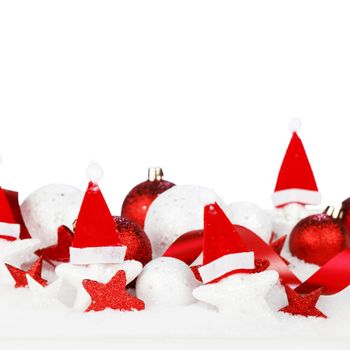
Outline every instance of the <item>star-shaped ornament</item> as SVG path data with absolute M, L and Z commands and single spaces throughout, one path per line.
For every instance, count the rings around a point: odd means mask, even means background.
M 62 281 L 63 280 L 59 279 L 49 285 L 45 286 L 39 283 L 33 278 L 29 275 L 26 275 L 29 289 L 31 293 L 34 304 L 38 306 L 47 307 L 54 305 L 57 305 L 63 307 L 63 304 L 59 301 L 58 296 L 62 285 Z
M 326 318 L 328 317 L 315 307 L 322 292 L 322 287 L 317 289 L 310 293 L 305 295 L 300 294 L 290 287 L 286 285 L 285 288 L 288 300 L 288 305 L 278 311 L 288 313 L 294 315 L 299 315 L 307 317 L 310 316 L 317 317 Z
M 93 280 L 103 283 L 107 283 L 117 272 L 121 270 L 125 271 L 127 281 L 127 285 L 134 280 L 142 271 L 142 265 L 140 262 L 133 260 L 127 260 L 122 263 L 116 264 L 100 264 L 80 265 L 76 265 L 69 263 L 64 263 L 57 266 L 55 270 L 58 277 L 63 279 L 66 287 L 72 287 L 75 291 L 76 297 L 72 305 L 71 301 L 64 302 L 67 305 L 71 305 L 75 310 L 85 311 L 91 301 L 90 296 L 82 286 L 82 281 L 86 279 Z
M 270 247 L 279 255 L 284 262 L 288 265 L 290 264 L 286 259 L 281 256 L 281 253 L 286 241 L 287 235 L 281 236 L 280 238 L 276 239 L 276 234 L 274 233 L 272 233 L 269 243 Z
M 70 249 L 69 249 L 72 244 L 73 238 L 73 232 L 66 226 L 63 225 L 58 228 L 57 235 L 57 244 L 39 250 L 35 253 L 39 256 L 43 256 L 46 261 L 69 262 L 70 256 Z
M 83 280 L 83 286 L 91 297 L 91 305 L 84 311 L 88 312 L 93 311 L 102 311 L 108 308 L 115 310 L 124 311 L 142 310 L 146 307 L 143 301 L 127 293 L 126 288 L 126 276 L 125 271 L 121 270 L 114 275 L 110 281 L 106 284 L 91 280 Z
M 11 242 L 9 241 L 0 239 L 0 263 L 7 263 L 15 265 L 20 265 L 27 262 L 31 261 L 35 256 L 35 252 L 38 248 L 40 244 L 40 240 L 36 239 L 26 239 L 16 240 Z
M 28 286 L 27 275 L 31 277 L 36 281 L 43 286 L 47 286 L 47 281 L 45 280 L 41 277 L 42 269 L 42 264 L 43 260 L 40 256 L 30 268 L 29 270 L 25 271 L 13 266 L 9 264 L 5 264 L 7 268 L 15 282 L 15 288 L 23 288 Z
M 5 265 L 5 262 L 14 266 L 22 266 L 22 264 L 32 261 L 37 257 L 34 253 L 38 248 L 40 244 L 40 240 L 36 239 L 30 239 L 16 240 L 12 242 L 6 240 L 0 239 L 0 284 L 13 285 L 13 280 L 8 270 Z
M 225 278 L 216 283 L 204 285 L 197 288 L 193 291 L 193 296 L 198 300 L 214 306 L 221 312 L 225 312 L 245 314 L 263 315 L 272 313 L 265 299 L 265 297 L 271 289 L 279 280 L 278 272 L 271 270 L 263 272 L 250 274 L 235 274 Z

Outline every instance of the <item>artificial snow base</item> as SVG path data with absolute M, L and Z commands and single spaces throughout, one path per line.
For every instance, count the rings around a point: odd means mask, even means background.
M 350 337 L 349 333 L 350 315 L 350 288 L 332 297 L 321 297 L 318 304 L 318 308 L 328 315 L 329 319 L 295 316 L 279 312 L 267 313 L 254 318 L 250 315 L 221 313 L 202 303 L 198 302 L 191 305 L 171 307 L 151 307 L 143 311 L 135 312 L 122 312 L 107 310 L 97 313 L 93 312 L 84 313 L 57 305 L 52 305 L 33 303 L 33 297 L 29 289 L 15 289 L 10 286 L 1 286 L 0 293 L 0 348 L 8 349 L 8 342 L 12 339 L 14 344 L 20 344 L 21 340 L 36 342 L 36 347 L 46 341 L 50 342 L 50 346 L 59 339 L 58 343 L 70 340 L 79 339 L 79 344 L 86 344 L 83 349 L 90 348 L 96 339 L 103 341 L 114 339 L 114 342 L 106 342 L 106 347 L 129 341 L 137 343 L 136 339 L 148 339 L 150 348 L 156 349 L 157 341 L 164 339 L 177 339 L 174 344 L 190 345 L 194 340 L 208 339 L 207 345 L 216 339 L 216 344 L 231 346 L 240 340 L 244 344 L 244 339 L 252 343 L 256 340 L 264 338 L 267 344 L 281 338 L 289 338 L 278 343 L 285 349 L 291 344 L 295 344 L 299 339 L 313 339 L 318 343 L 321 339 L 325 339 L 317 349 L 322 349 L 329 339 L 345 340 Z M 318 267 L 313 265 L 307 264 L 291 256 L 285 251 L 284 256 L 291 262 L 293 271 L 303 280 L 316 271 Z M 285 295 L 281 286 L 275 286 L 267 297 L 268 302 L 272 310 L 276 311 L 286 304 Z M 96 342 L 95 347 L 101 348 L 101 343 Z M 263 347 L 264 343 L 260 343 L 259 348 Z M 338 343 L 337 350 L 342 345 Z M 143 341 L 139 345 L 143 348 Z

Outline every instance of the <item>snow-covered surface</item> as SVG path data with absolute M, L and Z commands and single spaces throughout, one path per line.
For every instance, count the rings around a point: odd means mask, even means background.
M 29 289 L 15 289 L 10 286 L 0 286 L 0 339 L 7 337 L 23 338 L 30 337 L 141 337 L 230 337 L 258 337 L 295 336 L 305 336 L 314 338 L 332 336 L 347 337 L 349 333 L 350 311 L 350 289 L 346 290 L 334 296 L 321 298 L 317 306 L 329 317 L 327 320 L 321 319 L 297 317 L 275 312 L 286 303 L 282 286 L 275 286 L 266 298 L 273 312 L 254 317 L 242 313 L 234 314 L 220 313 L 211 307 L 199 302 L 190 305 L 173 307 L 159 307 L 149 308 L 140 312 L 119 312 L 108 310 L 98 313 L 82 313 L 69 308 L 63 308 L 56 305 L 38 307 L 37 303 L 32 303 L 32 296 Z M 302 280 L 315 271 L 317 267 L 302 262 L 285 253 L 286 258 L 294 265 L 293 269 Z
M 256 313 L 255 298 L 242 298 L 241 302 L 252 303 L 251 309 L 247 304 L 233 312 L 218 312 L 215 306 L 198 301 L 188 305 L 175 306 L 155 305 L 146 305 L 145 311 L 135 312 L 120 312 L 108 310 L 98 313 L 85 313 L 55 302 L 55 291 L 58 284 L 46 292 L 31 280 L 31 288 L 15 289 L 10 285 L 2 283 L 4 279 L 2 274 L 0 285 L 0 345 L 4 344 L 6 350 L 11 345 L 20 347 L 24 344 L 33 344 L 37 349 L 44 344 L 52 346 L 53 342 L 58 346 L 64 347 L 70 341 L 79 345 L 84 344 L 84 348 L 112 348 L 121 344 L 131 345 L 139 348 L 146 344 L 154 349 L 162 347 L 173 348 L 184 346 L 195 346 L 199 344 L 203 348 L 210 348 L 210 344 L 224 348 L 231 348 L 235 346 L 273 348 L 273 344 L 284 344 L 284 349 L 294 346 L 304 346 L 309 341 L 322 341 L 318 347 L 323 349 L 330 339 L 335 339 L 339 350 L 349 337 L 350 312 L 350 288 L 334 296 L 321 297 L 317 307 L 329 317 L 327 320 L 294 316 L 278 312 L 280 308 L 286 305 L 286 298 L 283 287 L 276 283 L 267 295 L 266 299 L 269 310 Z M 302 281 L 317 270 L 317 266 L 307 264 L 291 256 L 286 245 L 282 254 L 291 264 L 291 268 Z M 309 213 L 299 208 L 284 209 L 284 213 L 272 211 L 272 221 L 277 217 L 283 222 Z M 56 278 L 53 269 L 45 265 L 44 277 L 53 282 Z M 291 209 L 294 214 L 290 216 L 286 215 Z M 3 243 L 3 249 L 12 243 Z M 162 277 L 166 282 L 167 276 L 166 272 Z M 226 309 L 221 303 L 220 309 Z M 172 292 L 176 293 L 176 285 Z M 134 289 L 129 292 L 135 293 Z

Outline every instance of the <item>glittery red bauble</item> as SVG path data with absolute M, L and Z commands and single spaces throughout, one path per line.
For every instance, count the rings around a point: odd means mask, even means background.
M 149 208 L 152 203 L 156 198 L 160 194 L 164 192 L 170 188 L 174 186 L 174 184 L 170 182 L 166 181 L 161 178 L 162 174 L 161 169 L 155 167 L 155 170 L 160 170 L 160 175 L 156 176 L 153 178 L 139 184 L 130 191 L 123 202 L 121 216 L 126 218 L 138 224 L 143 228 L 146 215 Z
M 126 246 L 127 250 L 125 260 L 136 260 L 140 262 L 144 265 L 148 263 L 152 258 L 152 249 L 151 244 L 149 239 L 145 233 L 140 226 L 133 222 L 129 220 L 118 216 L 114 217 L 121 244 Z
M 326 213 L 312 215 L 302 220 L 296 225 L 291 234 L 289 244 L 291 253 L 295 256 L 307 262 L 319 265 L 323 265 L 340 252 L 348 245 L 348 238 L 340 219 L 332 217 Z
M 344 227 L 348 234 L 349 232 L 350 234 L 350 198 L 349 198 L 343 202 L 342 205 L 342 222 Z

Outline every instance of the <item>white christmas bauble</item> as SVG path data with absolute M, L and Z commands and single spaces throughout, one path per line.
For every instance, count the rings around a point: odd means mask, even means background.
M 229 217 L 232 223 L 243 226 L 249 229 L 258 235 L 267 242 L 270 239 L 272 231 L 272 222 L 269 214 L 257 205 L 249 202 L 236 202 L 229 205 L 229 212 L 228 210 Z
M 26 225 L 32 237 L 37 238 L 41 240 L 41 247 L 45 247 L 57 243 L 57 228 L 61 225 L 65 225 L 71 228 L 74 221 L 78 215 L 84 194 L 81 190 L 71 186 L 62 184 L 51 184 L 40 188 L 29 195 L 24 201 L 21 206 L 22 215 Z
M 149 209 L 145 219 L 145 231 L 152 242 L 153 256 L 157 257 L 161 256 L 175 239 L 186 232 L 203 228 L 203 219 L 204 207 L 208 204 L 216 202 L 224 209 L 222 201 L 213 190 L 195 185 L 179 185 L 171 188 L 161 194 L 154 200 Z
M 178 259 L 166 257 L 161 257 L 149 262 L 145 267 L 139 276 L 136 282 L 136 293 L 137 297 L 144 301 L 147 307 L 152 306 L 174 306 L 187 305 L 192 303 L 195 301 L 192 293 L 194 288 L 198 287 L 199 283 L 195 278 L 191 270 L 188 265 Z

